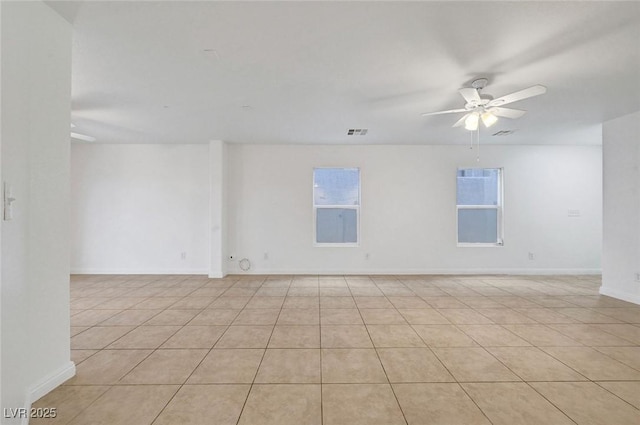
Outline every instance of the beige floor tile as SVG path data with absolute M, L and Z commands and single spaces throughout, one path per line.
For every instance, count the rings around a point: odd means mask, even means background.
M 553 309 L 559 313 L 577 320 L 580 322 L 584 323 L 603 324 L 607 323 L 611 324 L 618 323 L 622 323 L 621 321 L 612 317 L 605 315 L 599 313 L 593 310 L 586 308 L 581 308 L 578 307 L 574 308 L 559 308 Z
M 377 351 L 389 380 L 391 383 L 428 382 L 454 382 L 453 378 L 429 348 L 379 348 Z
M 458 384 L 429 383 L 431 384 L 393 384 L 393 388 L 409 425 L 491 425 L 482 412 Z
M 181 387 L 176 395 L 153 423 L 153 425 L 210 425 L 214 423 L 218 425 L 236 425 L 250 388 L 250 385 L 186 385 Z
M 267 349 L 255 379 L 255 383 L 320 383 L 321 378 L 320 361 L 320 349 Z
M 462 385 L 467 392 L 488 417 L 494 425 L 538 425 L 542 424 L 565 425 L 574 424 L 564 414 L 541 396 L 525 383 L 468 383 Z
M 318 326 L 312 326 L 276 325 L 269 341 L 268 348 L 320 348 L 320 331 Z
M 470 307 L 476 309 L 505 309 L 505 306 L 495 301 L 484 296 L 476 296 L 472 297 L 457 297 L 457 299 L 465 304 Z
M 274 326 L 264 326 L 254 325 L 252 326 L 230 326 L 220 339 L 218 341 L 215 346 L 217 348 L 266 348 Z
M 439 312 L 453 324 L 493 324 L 493 321 L 479 313 L 471 309 L 448 309 L 438 309 Z
M 588 378 L 592 380 L 640 380 L 640 372 L 637 371 L 589 347 L 541 347 L 541 349 L 575 370 Z
M 321 325 L 361 325 L 364 323 L 361 317 L 359 310 L 357 309 L 337 308 L 339 309 L 321 309 L 320 311 Z
M 348 287 L 321 287 L 319 290 L 319 295 L 322 297 L 350 297 L 351 293 Z
M 384 383 L 388 382 L 386 376 L 379 359 L 374 349 L 322 349 L 321 353 L 322 357 L 322 383 Z
M 282 298 L 286 296 L 288 291 L 288 286 L 284 287 L 266 287 L 262 286 L 264 287 L 259 288 L 254 295 L 254 299 L 257 298 L 267 297 Z
M 102 349 L 114 341 L 131 331 L 134 328 L 130 326 L 95 326 L 71 338 L 71 349 Z
M 373 348 L 373 344 L 366 327 L 363 325 L 323 325 L 321 328 L 321 340 L 322 348 Z
M 520 379 L 483 348 L 433 348 L 433 351 L 448 370 L 460 382 L 488 382 L 511 381 L 519 381 Z
M 636 326 L 629 324 L 601 324 L 593 326 L 606 332 L 627 340 L 637 345 L 640 345 L 640 326 Z
M 163 310 L 139 310 L 125 310 L 100 323 L 101 326 L 135 326 L 142 325 L 162 311 Z
M 357 287 L 350 286 L 350 290 L 353 297 L 381 297 L 385 295 L 376 287 Z
M 596 347 L 595 349 L 637 370 L 640 370 L 640 347 Z
M 318 308 L 312 309 L 301 309 L 283 308 L 281 311 L 277 321 L 277 325 L 318 325 L 320 322 L 320 311 Z
M 72 348 L 71 353 L 71 361 L 72 361 L 77 365 L 91 356 L 92 355 L 99 351 L 97 350 L 73 350 Z
M 101 350 L 96 353 L 78 365 L 76 369 L 76 375 L 65 383 L 65 385 L 103 385 L 115 383 L 149 355 L 153 351 L 149 350 Z
M 184 297 L 168 297 L 153 296 L 155 297 L 148 298 L 142 301 L 134 306 L 135 309 L 149 309 L 153 310 L 160 309 L 165 309 L 169 307 L 180 300 Z
M 609 307 L 593 309 L 597 312 L 617 319 L 627 323 L 640 324 L 640 307 L 632 304 L 626 303 L 629 305 L 634 307 L 622 308 L 607 308 Z M 610 298 L 610 300 L 618 301 L 620 300 L 614 300 Z
M 185 348 L 189 349 L 200 348 L 212 348 L 213 346 L 222 335 L 228 327 L 224 326 L 193 326 L 187 325 L 178 331 L 161 346 L 161 348 Z
M 504 325 L 502 326 L 525 340 L 535 346 L 582 346 L 581 343 L 545 325 Z
M 416 296 L 410 297 L 395 297 L 391 296 L 387 297 L 394 307 L 398 309 L 424 309 L 432 307 L 420 298 Z
M 189 325 L 223 326 L 231 324 L 233 321 L 241 311 L 236 309 L 231 310 L 225 309 L 205 309 L 195 316 L 189 323 Z
M 258 309 L 251 309 L 245 308 L 238 314 L 232 324 L 237 325 L 270 325 L 275 324 L 279 314 L 280 314 L 280 309 L 268 309 L 264 308 Z
M 356 305 L 354 299 L 351 297 L 328 297 L 324 296 L 320 298 L 320 309 L 356 309 Z
M 257 290 L 256 288 L 246 287 L 233 287 L 228 289 L 222 294 L 226 297 L 250 297 L 254 295 Z
M 450 324 L 450 322 L 435 309 L 399 309 L 400 314 L 403 316 L 408 323 L 413 325 L 426 324 Z
M 172 310 L 168 309 L 163 311 L 144 323 L 147 325 L 161 325 L 172 326 L 174 325 L 181 326 L 186 324 L 194 318 L 200 311 L 198 310 Z
M 111 344 L 108 348 L 113 349 L 154 349 L 160 346 L 181 328 L 180 326 L 139 326 L 121 338 Z
M 214 309 L 235 310 L 244 308 L 251 299 L 251 297 L 245 296 L 226 296 L 226 295 L 218 298 L 208 306 L 209 309 Z
M 212 349 L 189 378 L 187 384 L 212 384 L 216 383 L 220 384 L 233 383 L 252 383 L 264 354 L 265 349 Z
M 120 380 L 121 383 L 128 384 L 183 384 L 206 355 L 208 350 L 200 349 L 168 349 L 164 350 L 158 350 L 154 352 Z
M 357 296 L 353 298 L 358 308 L 363 309 L 393 309 L 394 307 L 392 303 L 386 298 L 377 296 L 375 297 Z
M 423 347 L 426 345 L 410 325 L 366 325 L 375 347 Z
M 280 309 L 284 302 L 284 295 L 282 296 L 260 296 L 252 298 L 247 304 L 245 308 L 248 309 Z
M 93 307 L 95 309 L 128 309 L 145 300 L 145 298 L 141 297 L 116 297 L 112 298 Z
M 622 399 L 639 409 L 640 409 L 640 381 L 616 382 L 608 381 L 610 382 L 598 382 L 598 384 Z
M 514 310 L 507 308 L 476 308 L 475 311 L 490 319 L 497 324 L 527 324 L 536 323 L 536 321 L 531 318 L 524 315 Z
M 94 326 L 100 323 L 121 312 L 121 310 L 85 310 L 71 316 L 70 322 L 72 327 L 88 326 L 86 327 Z
M 451 325 L 413 325 L 413 328 L 429 347 L 472 347 L 478 345 L 470 337 L 463 332 L 459 330 L 457 326 Z
M 70 328 L 70 336 L 72 337 L 90 328 L 91 327 L 85 326 L 73 326 L 71 327 Z
M 320 385 L 314 384 L 278 384 L 272 385 L 262 384 L 253 386 L 247 400 L 238 425 L 322 425 L 321 400 L 321 392 Z
M 72 421 L 70 425 L 150 425 L 177 391 L 180 386 L 172 385 L 135 385 L 133 386 L 115 386 L 111 388 Z
M 285 299 L 283 306 L 283 309 L 318 309 L 320 304 L 319 297 L 315 297 L 287 296 Z
M 207 296 L 203 293 L 200 293 L 200 291 L 210 290 L 214 289 L 213 287 L 208 289 L 200 289 L 192 293 L 191 296 L 186 297 L 171 305 L 168 309 L 195 310 L 204 309 L 210 305 L 216 298 L 215 296 Z M 219 289 L 215 288 L 215 289 L 219 291 Z
M 323 425 L 404 425 L 405 423 L 402 412 L 399 407 L 390 385 L 386 384 L 334 384 L 322 386 L 322 393 Z
M 292 297 L 319 297 L 319 287 L 296 287 L 292 285 L 288 290 L 287 296 Z
M 630 341 L 620 338 L 599 329 L 594 326 L 583 324 L 569 324 L 565 325 L 557 324 L 553 324 L 548 326 L 558 331 L 587 346 L 627 346 L 634 345 Z
M 393 308 L 385 309 L 370 309 L 360 308 L 360 312 L 365 324 L 398 324 L 407 325 L 407 321 L 403 317 L 397 310 Z
M 587 379 L 562 363 L 535 347 L 491 347 L 487 350 L 492 354 L 512 371 L 526 381 L 582 381 Z
M 32 425 L 55 425 L 66 424 L 69 422 L 105 392 L 110 388 L 107 386 L 62 386 L 57 388 L 34 403 L 31 407 L 36 409 L 40 408 L 47 409 L 56 408 L 56 418 L 33 418 L 28 422 Z
M 422 296 L 422 299 L 429 304 L 432 308 L 441 309 L 467 309 L 468 306 L 454 297 L 446 296 Z M 439 290 L 443 295 L 447 295 Z
M 640 411 L 594 383 L 590 382 L 570 382 L 564 383 L 552 382 L 531 383 L 534 388 L 571 418 L 579 425 L 592 425 L 599 424 L 604 425 L 619 424 L 623 425 L 640 424 Z
M 561 314 L 557 312 L 552 308 L 529 308 L 527 309 L 517 309 L 517 311 L 530 318 L 540 323 L 549 324 L 570 324 L 579 323 L 579 321 L 568 316 Z
M 529 343 L 503 327 L 499 325 L 458 325 L 459 328 L 482 346 L 488 347 L 493 346 L 529 346 Z

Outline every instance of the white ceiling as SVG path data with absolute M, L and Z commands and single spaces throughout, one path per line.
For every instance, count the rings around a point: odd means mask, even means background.
M 469 143 L 469 132 L 451 126 L 461 115 L 421 117 L 420 113 L 463 107 L 464 101 L 456 91 L 478 77 L 487 77 L 490 85 L 483 91 L 496 97 L 540 83 L 548 87 L 547 94 L 510 105 L 530 112 L 518 120 L 504 120 L 480 134 L 483 143 L 520 144 L 600 144 L 600 123 L 640 109 L 640 2 L 142 2 L 76 2 L 68 17 L 74 20 L 72 119 L 78 131 L 109 143 L 200 143 L 218 139 L 233 143 L 368 144 L 436 144 Z M 347 136 L 348 128 L 369 128 L 367 136 Z M 515 130 L 514 135 L 499 137 L 490 135 L 500 130 Z

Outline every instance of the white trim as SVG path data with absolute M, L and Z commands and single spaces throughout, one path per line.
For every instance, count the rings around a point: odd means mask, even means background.
M 599 292 L 600 294 L 636 304 L 640 305 L 640 294 L 635 294 L 623 291 L 612 289 L 601 285 Z
M 208 273 L 208 278 L 223 278 L 228 275 L 225 273 L 219 272 L 211 273 L 212 272 Z
M 74 268 L 70 270 L 70 274 L 101 274 L 110 275 L 114 274 L 118 275 L 122 274 L 139 275 L 151 274 L 156 275 L 161 275 L 163 274 L 172 275 L 176 274 L 181 275 L 206 275 L 210 272 L 207 268 L 199 269 L 127 269 L 112 269 Z
M 69 361 L 64 365 L 43 378 L 41 381 L 28 388 L 26 396 L 26 406 L 29 411 L 30 408 L 32 403 L 33 403 L 47 394 L 71 378 L 76 375 L 76 367 L 74 361 Z M 23 425 L 27 425 L 29 421 L 29 417 L 22 420 Z
M 517 268 L 489 269 L 378 269 L 356 269 L 352 270 L 336 269 L 324 269 L 253 269 L 248 272 L 236 271 L 231 272 L 232 275 L 303 275 L 307 274 L 318 275 L 601 275 L 602 269 L 546 269 Z

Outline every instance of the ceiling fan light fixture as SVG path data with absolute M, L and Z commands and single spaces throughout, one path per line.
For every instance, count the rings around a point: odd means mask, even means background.
M 482 121 L 484 125 L 488 128 L 494 124 L 498 121 L 498 119 L 494 114 L 489 111 L 485 111 L 481 116 Z
M 470 131 L 474 131 L 478 129 L 479 118 L 479 114 L 477 113 L 472 113 L 468 115 L 468 116 L 465 120 L 465 129 Z

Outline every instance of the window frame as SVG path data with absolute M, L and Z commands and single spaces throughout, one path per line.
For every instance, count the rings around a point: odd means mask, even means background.
M 360 167 L 341 167 L 335 166 L 333 167 L 313 167 L 312 172 L 312 221 L 312 243 L 314 247 L 330 247 L 348 248 L 359 247 L 361 239 L 360 234 L 360 216 L 362 200 L 361 199 L 361 171 Z M 320 169 L 357 170 L 358 178 L 358 205 L 316 205 L 315 200 L 315 171 Z M 332 243 L 317 242 L 317 210 L 320 209 L 351 209 L 356 210 L 356 242 L 346 242 L 342 243 L 330 242 Z
M 476 247 L 481 248 L 504 247 L 504 167 L 458 167 L 456 170 L 456 209 L 455 213 L 456 219 L 456 241 L 457 247 L 468 248 Z M 494 170 L 498 170 L 498 189 L 497 191 L 498 201 L 496 205 L 458 205 L 457 194 L 458 185 L 457 178 L 459 170 L 470 170 L 468 169 Z M 497 234 L 495 243 L 478 242 L 460 242 L 459 227 L 459 211 L 463 209 L 475 210 L 480 209 L 495 209 L 497 213 L 497 217 L 496 230 Z

